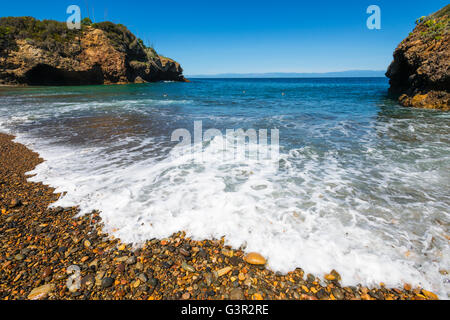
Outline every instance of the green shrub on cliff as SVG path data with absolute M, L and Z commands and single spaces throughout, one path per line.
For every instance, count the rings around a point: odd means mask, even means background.
M 16 50 L 16 48 L 13 34 L 8 26 L 4 26 L 0 24 L 0 54 L 9 48 L 12 50 Z
M 420 29 L 420 35 L 421 39 L 426 41 L 431 39 L 438 40 L 442 39 L 443 35 L 448 33 L 450 30 L 450 5 L 447 6 L 435 13 L 427 17 L 422 17 L 416 21 Z
M 423 24 L 426 28 L 426 30 L 421 32 L 422 38 L 429 39 L 434 39 L 438 40 L 441 39 L 444 34 L 449 31 L 448 30 L 450 25 L 450 19 L 448 18 L 443 18 L 439 20 L 433 19 L 428 20 Z
M 430 18 L 434 19 L 438 19 L 443 17 L 445 16 L 450 17 L 450 5 L 448 5 L 443 8 L 430 16 Z
M 50 20 L 45 20 L 41 21 L 31 17 L 5 17 L 0 19 L 0 54 L 9 51 L 15 51 L 18 49 L 16 40 L 27 40 L 28 43 L 32 44 L 41 49 L 52 51 L 63 56 L 76 54 L 79 49 L 77 37 L 81 37 L 84 31 L 93 28 L 102 30 L 117 50 L 128 54 L 131 60 L 142 61 L 147 61 L 148 58 L 153 58 L 157 57 L 156 51 L 151 47 L 146 47 L 143 41 L 130 32 L 124 25 L 107 22 L 94 23 L 88 18 L 81 20 L 81 30 L 69 30 L 65 22 L 61 22 Z
M 17 39 L 22 39 L 29 38 L 38 41 L 45 41 L 51 39 L 64 41 L 72 39 L 80 32 L 77 30 L 68 30 L 66 23 L 50 20 L 42 20 L 44 21 L 37 20 L 31 17 L 6 17 L 4 18 L 0 18 L 0 27 L 4 27 L 8 29 L 10 34 L 11 34 Z
M 425 22 L 426 17 L 424 16 L 420 17 L 422 18 L 417 19 L 415 23 L 417 24 L 415 25 L 418 25 L 422 23 L 424 20 Z
M 51 50 L 60 53 L 65 51 L 65 45 L 69 42 L 73 41 L 80 31 L 78 30 L 68 30 L 66 23 L 59 22 L 51 20 L 45 20 L 41 21 L 30 17 L 4 17 L 0 19 L 0 53 L 7 50 L 16 50 L 16 40 L 27 40 L 28 42 L 32 41 L 34 45 L 45 50 Z
M 81 20 L 81 25 L 86 26 L 91 26 L 93 24 L 90 18 L 85 18 Z

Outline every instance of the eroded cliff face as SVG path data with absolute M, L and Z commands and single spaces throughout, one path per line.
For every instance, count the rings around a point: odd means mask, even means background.
M 32 18 L 1 18 L 0 23 L 0 83 L 15 85 L 76 85 L 142 83 L 164 80 L 185 81 L 180 64 L 168 58 L 159 56 L 153 49 L 145 47 L 142 42 L 123 26 L 107 23 L 83 25 L 82 30 L 72 31 L 66 30 L 64 24 L 56 22 L 39 21 Z
M 387 71 L 386 75 L 390 80 L 390 92 L 399 96 L 399 101 L 403 106 L 433 109 L 439 109 L 445 111 L 450 110 L 450 48 L 449 44 L 450 38 L 450 5 L 448 5 L 429 17 L 423 17 L 417 21 L 417 26 L 414 30 L 397 48 L 394 53 L 394 60 Z

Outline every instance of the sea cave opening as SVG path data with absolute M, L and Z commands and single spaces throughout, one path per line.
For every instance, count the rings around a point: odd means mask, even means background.
M 56 68 L 46 64 L 38 64 L 25 74 L 25 83 L 29 85 L 38 86 L 56 86 L 79 85 L 88 85 L 103 84 L 104 80 L 103 73 L 100 66 L 95 66 L 91 69 L 86 71 L 69 71 Z

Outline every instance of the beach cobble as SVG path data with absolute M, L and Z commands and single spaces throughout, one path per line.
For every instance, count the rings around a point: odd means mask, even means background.
M 266 259 L 257 253 L 246 253 L 224 245 L 224 239 L 197 241 L 187 238 L 184 232 L 177 233 L 166 239 L 151 239 L 139 248 L 126 244 L 105 233 L 99 212 L 78 216 L 78 208 L 49 208 L 60 196 L 51 188 L 39 183 L 28 182 L 26 174 L 42 161 L 39 156 L 22 145 L 12 142 L 13 136 L 0 134 L 0 299 L 6 300 L 29 299 L 71 299 L 114 300 L 118 299 L 153 300 L 231 299 L 236 300 L 418 300 L 438 299 L 436 295 L 431 292 L 405 284 L 403 288 L 386 288 L 383 283 L 375 288 L 341 286 L 339 273 L 333 269 L 326 275 L 307 274 L 299 268 L 285 275 L 272 272 L 265 267 Z

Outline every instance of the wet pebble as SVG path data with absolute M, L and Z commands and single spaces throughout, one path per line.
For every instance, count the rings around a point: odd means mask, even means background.
M 101 283 L 101 287 L 104 289 L 109 288 L 114 284 L 114 279 L 113 279 L 109 277 L 105 277 L 107 278 L 103 278 Z
M 136 264 L 137 260 L 138 259 L 134 256 L 129 257 L 126 261 L 127 266 L 128 265 L 132 265 Z
M 236 289 L 232 289 L 229 296 L 231 300 L 243 300 L 244 298 L 243 290 L 240 288 L 234 288 Z

